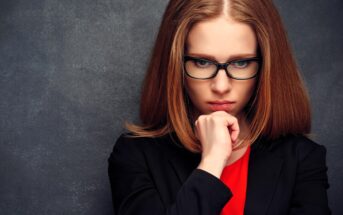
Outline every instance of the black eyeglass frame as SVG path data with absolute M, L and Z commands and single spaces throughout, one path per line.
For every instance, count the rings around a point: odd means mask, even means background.
M 218 73 L 220 69 L 225 69 L 223 70 L 227 73 L 225 74 L 232 79 L 239 80 L 248 80 L 256 77 L 259 72 L 261 59 L 260 57 L 245 58 L 237 59 L 224 63 L 219 63 L 215 61 L 212 61 L 208 59 L 203 58 L 199 58 L 186 55 L 182 58 L 184 58 L 184 71 L 186 74 L 188 76 L 194 79 L 205 80 L 211 79 L 215 77 Z M 186 61 L 188 61 L 189 60 L 202 60 L 210 63 L 216 66 L 217 68 L 213 75 L 207 78 L 200 78 L 194 77 L 189 74 L 186 69 Z M 227 69 L 229 65 L 235 62 L 239 62 L 241 61 L 257 61 L 259 65 L 258 64 L 258 69 L 256 73 L 254 76 L 247 78 L 239 78 L 233 77 Z

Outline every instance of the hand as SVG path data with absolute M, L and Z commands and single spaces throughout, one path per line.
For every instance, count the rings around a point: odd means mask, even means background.
M 220 177 L 221 172 L 225 165 L 227 160 L 230 156 L 232 152 L 232 144 L 236 142 L 239 134 L 239 127 L 237 118 L 223 111 L 217 111 L 207 115 L 202 115 L 196 120 L 195 125 L 195 132 L 202 145 L 202 159 L 200 163 L 199 168 L 203 169 L 215 175 Z

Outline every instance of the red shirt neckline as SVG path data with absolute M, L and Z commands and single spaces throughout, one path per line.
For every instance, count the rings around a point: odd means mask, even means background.
M 231 214 L 240 215 L 244 215 L 244 210 L 246 195 L 247 182 L 248 174 L 248 165 L 250 154 L 250 147 L 249 145 L 246 151 L 243 156 L 231 164 L 224 167 L 222 174 L 220 178 L 223 182 L 231 191 L 233 195 L 232 197 L 226 204 L 222 210 L 221 215 L 233 215 Z

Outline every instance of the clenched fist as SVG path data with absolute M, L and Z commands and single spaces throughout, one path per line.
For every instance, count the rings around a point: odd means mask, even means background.
M 232 152 L 232 146 L 237 140 L 239 133 L 238 119 L 224 111 L 217 111 L 207 115 L 203 115 L 199 116 L 195 123 L 195 132 L 202 146 L 202 159 L 198 167 L 198 168 L 202 169 L 211 173 L 219 178 L 228 158 L 229 158 Z

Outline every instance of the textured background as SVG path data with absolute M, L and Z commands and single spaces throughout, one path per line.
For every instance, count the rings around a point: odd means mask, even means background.
M 122 124 L 124 120 L 137 120 L 140 86 L 162 13 L 166 5 L 166 0 L 148 0 L 142 1 L 124 0 L 0 0 L 0 203 L 0 214 L 112 214 L 110 186 L 107 175 L 107 159 L 117 137 L 123 131 Z M 342 143 L 343 97 L 343 42 L 343 4 L 342 0 L 288 1 L 277 0 L 276 3 L 284 20 L 298 62 L 309 90 L 313 107 L 313 130 L 317 142 L 327 147 L 327 160 L 329 168 L 329 178 L 331 186 L 329 190 L 330 204 L 334 214 L 343 214 L 343 207 L 341 203 L 343 188 L 343 147 Z

